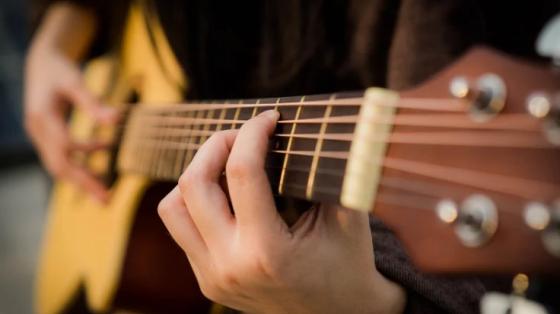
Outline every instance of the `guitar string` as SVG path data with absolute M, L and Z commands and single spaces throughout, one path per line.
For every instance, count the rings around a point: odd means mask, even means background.
M 381 163 L 379 160 L 372 160 L 370 156 L 353 156 L 354 158 L 373 167 L 381 167 L 429 177 L 440 180 L 448 181 L 452 181 L 477 187 L 486 187 L 486 189 L 495 191 L 506 194 L 517 195 L 524 198 L 531 199 L 543 193 L 550 194 L 558 193 L 560 187 L 548 182 L 519 178 L 503 175 L 483 173 L 479 171 L 444 166 L 389 157 L 385 157 Z M 315 156 L 315 151 L 301 151 L 293 150 L 289 151 L 279 150 L 269 150 L 269 153 L 285 155 L 308 156 Z M 319 153 L 319 157 L 346 160 L 350 153 L 339 151 L 323 152 Z M 183 146 L 195 149 L 201 146 L 200 144 L 184 144 Z M 179 145 L 169 145 L 170 148 L 177 148 Z M 162 142 L 160 145 L 165 146 Z M 142 144 L 145 146 L 150 144 Z
M 431 195 L 420 194 L 414 191 L 406 190 L 409 192 L 417 195 L 404 194 L 396 192 L 388 192 L 386 188 L 393 188 L 399 191 L 399 188 L 385 185 L 382 181 L 380 185 L 384 189 L 379 190 L 376 195 L 376 201 L 386 203 L 390 205 L 397 205 L 403 207 L 410 207 L 423 210 L 433 211 L 435 215 L 435 208 L 438 202 L 444 199 L 449 199 L 449 196 Z M 500 198 L 499 201 L 502 206 L 499 207 L 500 213 L 507 214 L 514 216 L 518 216 L 522 215 L 522 211 L 518 209 L 519 203 L 508 199 Z M 315 193 L 326 195 L 334 198 L 338 198 L 340 194 L 336 191 L 320 186 L 314 188 Z M 286 189 L 294 194 L 294 189 L 299 192 L 304 193 L 306 186 L 301 184 L 298 184 L 291 182 L 286 182 Z M 271 184 L 273 194 L 278 195 L 282 195 L 277 192 L 278 185 Z M 386 202 L 390 199 L 392 199 L 391 203 Z
M 420 179 L 405 178 L 385 175 L 381 177 L 379 184 L 383 186 L 416 193 L 421 195 L 430 196 L 441 199 L 442 197 L 438 192 L 445 192 L 446 195 L 453 195 L 462 194 L 466 191 L 460 189 L 463 184 L 459 182 L 452 182 L 456 185 L 444 185 Z M 342 179 L 349 174 L 355 173 L 346 169 L 342 171 L 339 171 L 332 169 L 318 167 L 317 173 L 322 175 L 333 176 L 338 179 Z M 305 175 L 309 175 L 309 168 L 307 167 L 290 165 L 286 170 L 299 173 Z M 276 171 L 284 170 L 284 168 L 267 163 L 264 168 Z M 502 194 L 524 199 L 526 199 L 520 195 L 516 195 L 504 193 Z M 485 190 L 479 186 L 473 187 L 476 190 Z M 555 187 L 560 191 L 560 186 Z M 413 177 L 418 175 L 412 173 Z M 512 207 L 516 203 L 511 203 Z
M 195 119 L 183 118 L 179 117 L 181 125 L 184 125 L 185 119 L 192 122 L 191 125 L 203 125 L 238 123 L 242 123 L 248 120 L 236 119 Z M 279 124 L 286 123 L 296 123 L 300 124 L 334 122 L 327 119 L 310 118 L 305 121 L 305 119 L 295 121 L 293 120 L 284 120 L 279 121 Z M 348 155 L 340 152 L 322 152 L 320 157 L 339 158 L 345 159 Z M 335 117 L 335 119 L 339 119 L 338 123 L 355 123 L 359 117 L 356 115 L 352 116 Z M 272 153 L 296 154 L 308 156 L 312 153 L 308 151 L 300 151 L 284 152 L 276 150 Z M 518 120 L 517 122 L 523 121 L 527 121 L 527 115 L 523 115 L 521 119 L 521 114 L 508 114 L 508 118 L 512 117 Z M 519 123 L 513 123 L 511 121 L 507 121 L 506 127 L 515 124 L 516 126 L 515 130 L 529 130 L 534 131 L 531 125 L 528 129 L 526 124 L 524 128 L 518 128 Z M 169 123 L 169 118 L 177 120 L 177 117 L 170 117 L 164 116 L 155 118 L 156 123 L 167 122 Z M 433 126 L 433 118 L 436 116 L 441 119 L 442 114 L 434 115 L 428 117 L 430 121 L 428 126 Z M 409 118 L 417 118 L 416 123 L 420 122 L 418 115 L 409 115 Z M 215 110 L 219 109 L 219 105 L 213 105 L 208 109 Z M 445 126 L 451 126 L 449 125 L 457 126 L 457 121 L 453 121 Z M 261 105 L 260 107 L 274 107 L 275 104 Z M 141 124 L 145 125 L 148 121 L 146 121 L 148 117 L 141 117 L 144 123 Z M 474 121 L 468 121 L 469 126 L 476 125 Z M 190 107 L 188 111 L 195 111 L 200 109 Z M 167 127 L 163 127 L 165 132 L 169 132 L 171 128 Z M 494 126 L 494 128 L 504 127 L 502 120 L 502 125 Z M 373 123 L 382 123 L 386 121 L 375 122 L 377 121 L 367 121 Z M 301 102 L 292 104 L 294 105 L 301 106 Z M 533 123 L 539 120 L 533 119 L 529 121 Z M 426 119 L 426 115 L 422 115 L 420 118 Z M 255 108 L 251 104 L 246 106 L 248 107 Z M 465 115 L 461 115 L 461 119 L 465 119 Z M 488 123 L 484 123 L 484 127 L 488 127 Z M 498 116 L 503 120 L 504 115 Z M 447 115 L 448 119 L 451 116 Z M 425 120 L 424 123 L 428 123 Z
M 362 98 L 343 98 L 341 99 L 333 99 L 332 101 L 320 100 L 313 101 L 313 100 L 285 102 L 257 103 L 244 103 L 241 101 L 229 102 L 225 100 L 220 103 L 209 103 L 197 102 L 178 104 L 152 104 L 148 106 L 132 107 L 133 110 L 149 112 L 159 112 L 174 111 L 183 112 L 203 110 L 210 110 L 246 108 L 288 107 L 307 106 L 326 106 L 330 104 L 336 107 L 361 107 L 365 100 Z M 434 111 L 465 112 L 467 109 L 465 105 L 469 102 L 463 99 L 447 98 L 400 98 L 396 104 L 381 103 L 376 105 L 400 108 Z
M 390 143 L 426 145 L 438 145 L 488 147 L 537 148 L 545 148 L 554 149 L 559 147 L 548 141 L 538 133 L 532 134 L 520 134 L 515 131 L 508 133 L 500 131 L 489 132 L 465 131 L 435 131 L 431 132 L 393 132 L 385 137 L 362 137 L 369 143 Z M 127 140 L 134 141 L 138 139 L 158 139 L 165 137 L 166 139 L 180 137 L 208 137 L 217 132 L 210 130 L 203 130 L 184 128 L 162 127 L 144 129 L 133 136 L 127 137 Z M 361 139 L 352 133 L 325 133 L 321 138 L 329 141 L 350 142 Z M 319 135 L 312 133 L 297 133 L 293 134 L 283 133 L 276 133 L 271 137 L 280 138 L 290 138 L 314 140 L 319 139 Z
M 335 107 L 343 106 L 358 107 L 362 106 L 363 98 L 358 98 L 359 103 L 355 103 L 351 97 L 346 99 L 334 99 L 328 103 L 324 101 L 287 102 L 281 103 L 277 102 L 271 103 L 261 103 L 260 99 L 253 103 L 244 104 L 240 101 L 233 103 L 215 103 L 215 101 L 204 103 L 167 104 L 157 105 L 154 104 L 137 107 L 132 104 L 121 106 L 123 115 L 136 114 L 151 114 L 170 111 L 185 113 L 194 111 L 215 110 L 226 109 L 224 110 L 249 108 L 249 109 L 270 107 L 270 108 L 308 106 L 306 107 L 319 106 L 326 106 L 331 104 Z M 382 104 L 378 104 L 380 105 L 411 109 L 437 111 L 465 112 L 465 100 L 450 98 L 435 99 L 429 98 L 405 98 L 400 100 L 396 105 Z M 126 119 L 121 120 L 126 122 Z
M 394 205 L 424 210 L 433 211 L 437 203 L 443 199 L 448 199 L 457 200 L 464 192 L 455 191 L 444 193 L 446 195 L 439 195 L 433 191 L 452 190 L 448 187 L 443 187 L 437 184 L 437 189 L 430 182 L 430 189 L 426 188 L 427 181 L 406 179 L 406 183 L 416 185 L 414 188 L 408 187 L 399 183 L 390 183 L 391 180 L 395 180 L 404 181 L 405 179 L 394 177 L 382 177 L 379 186 L 385 189 L 379 190 L 376 196 L 377 202 L 381 202 L 390 205 Z M 519 206 L 519 202 L 503 197 L 499 197 L 500 208 L 500 212 L 512 215 L 519 216 L 522 212 L 515 208 Z M 340 198 L 340 192 L 332 188 L 321 186 L 314 186 L 314 194 L 320 194 L 327 195 L 336 199 Z M 288 191 L 292 190 L 292 194 L 298 194 L 293 192 L 294 188 L 303 194 L 306 188 L 304 184 L 298 184 L 291 181 L 286 181 L 284 186 Z M 391 188 L 408 192 L 407 194 L 387 193 L 386 188 Z M 274 195 L 283 195 L 278 192 L 278 185 L 270 183 Z M 317 172 L 324 173 L 324 169 L 318 169 Z M 408 193 L 416 193 L 414 197 Z M 390 203 L 388 195 L 392 195 Z M 274 169 L 274 167 L 265 167 L 268 169 Z M 429 198 L 431 201 L 424 201 Z M 170 178 L 163 178 L 164 179 L 172 179 Z
M 383 116 L 370 119 L 360 119 L 360 115 L 335 116 L 328 118 L 304 118 L 297 120 L 280 119 L 277 123 L 279 125 L 296 123 L 299 125 L 314 125 L 326 123 L 331 124 L 354 124 L 358 123 L 379 124 L 389 124 L 397 126 L 409 126 L 437 128 L 468 129 L 509 130 L 515 131 L 541 132 L 541 121 L 524 114 L 509 113 L 499 116 L 492 120 L 481 123 L 474 121 L 467 116 L 452 114 L 436 114 L 432 115 L 420 114 L 401 114 L 393 116 Z M 154 126 L 157 127 L 176 127 L 198 125 L 213 125 L 242 124 L 248 121 L 248 119 L 221 119 L 197 118 L 174 116 L 148 116 L 144 117 L 134 117 L 120 127 L 125 130 L 135 125 L 140 124 L 142 128 Z
M 453 188 L 445 187 L 440 184 L 434 184 L 424 180 L 403 179 L 396 177 L 382 177 L 378 185 L 385 189 L 378 191 L 376 198 L 379 201 L 383 201 L 387 188 L 408 192 L 406 195 L 393 193 L 397 203 L 393 202 L 393 205 L 397 205 L 422 209 L 427 210 L 433 210 L 436 204 L 443 199 L 457 199 L 459 195 L 464 196 L 468 191 L 459 191 L 458 187 Z M 500 195 L 498 199 L 501 205 L 500 210 L 501 212 L 518 216 L 521 212 L 516 208 L 520 203 Z M 318 185 L 314 187 L 314 194 L 321 194 L 336 198 L 340 197 L 340 191 L 334 188 Z M 306 189 L 306 185 L 296 183 L 292 181 L 286 181 L 284 187 L 288 190 L 292 190 L 292 194 L 296 194 L 293 189 L 299 190 L 302 194 Z M 271 182 L 272 192 L 277 195 L 283 195 L 278 192 L 278 185 Z M 416 197 L 416 199 L 423 198 L 425 199 L 430 198 L 430 202 L 409 201 Z M 290 171 L 294 170 L 308 173 L 308 170 L 306 170 L 290 167 Z M 281 167 L 275 167 L 267 166 L 264 168 L 275 170 L 281 169 Z M 466 196 L 476 193 L 483 189 L 479 188 Z M 456 191 L 439 194 L 437 192 L 447 191 L 454 190 Z M 325 173 L 324 169 L 317 169 L 318 173 Z M 177 180 L 177 177 L 170 178 L 164 177 L 161 179 L 170 179 Z M 418 194 L 411 197 L 409 193 Z M 515 195 L 513 197 L 524 198 Z M 411 184 L 416 186 L 411 188 Z M 400 182 L 391 182 L 396 180 Z
M 465 193 L 465 190 L 461 189 L 462 184 L 455 182 L 455 186 L 444 186 L 441 184 L 430 182 L 424 179 L 400 178 L 401 177 L 382 176 L 379 182 L 379 186 L 415 193 L 424 196 L 431 197 L 438 200 L 455 195 L 461 195 Z M 338 178 L 342 178 L 349 174 L 347 170 L 339 171 L 318 167 L 317 174 L 334 176 Z M 286 171 L 294 171 L 305 175 L 309 175 L 309 168 L 293 166 L 286 167 Z M 508 203 L 508 209 L 512 210 L 518 203 L 502 196 L 500 200 L 502 204 Z M 285 168 L 272 165 L 265 164 L 265 168 L 275 171 L 283 170 Z M 318 185 L 313 188 L 318 188 L 318 191 L 327 192 L 330 188 Z M 519 195 L 502 193 L 511 197 L 530 200 Z M 339 191 L 330 187 L 331 195 L 339 195 Z M 475 192 L 485 190 L 478 186 L 474 188 Z M 300 185 L 305 189 L 305 185 Z M 439 195 L 444 193 L 446 196 Z

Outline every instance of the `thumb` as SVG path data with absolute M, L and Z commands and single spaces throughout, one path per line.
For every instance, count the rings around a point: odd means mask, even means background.
M 103 123 L 112 123 L 117 121 L 119 117 L 119 113 L 117 109 L 105 106 L 88 90 L 81 79 L 77 79 L 72 83 L 65 86 L 62 91 L 68 99 L 75 106 L 86 112 L 99 121 Z

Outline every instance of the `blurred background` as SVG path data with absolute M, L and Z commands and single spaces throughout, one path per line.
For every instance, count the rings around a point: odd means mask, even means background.
M 25 313 L 32 313 L 33 279 L 47 203 L 49 186 L 49 179 L 41 169 L 22 128 L 22 100 L 23 60 L 29 34 L 26 1 L 16 0 L 0 0 L 0 314 Z

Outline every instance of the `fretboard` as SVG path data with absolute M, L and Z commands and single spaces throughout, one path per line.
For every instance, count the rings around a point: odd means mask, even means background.
M 142 174 L 157 180 L 177 180 L 194 156 L 201 145 L 216 131 L 231 129 L 239 129 L 245 121 L 266 110 L 277 109 L 281 115 L 275 133 L 271 138 L 269 152 L 267 156 L 266 167 L 273 191 L 278 194 L 319 201 L 330 201 L 338 203 L 342 188 L 347 159 L 353 138 L 357 119 L 363 100 L 363 93 L 338 94 L 251 100 L 214 102 L 215 103 L 192 103 L 164 106 L 140 106 L 131 110 L 125 125 L 118 157 L 118 167 L 120 172 Z

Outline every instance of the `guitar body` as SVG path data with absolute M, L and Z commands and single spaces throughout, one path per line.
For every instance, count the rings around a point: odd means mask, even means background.
M 150 291 L 149 295 L 136 296 L 155 311 L 165 309 L 164 304 L 171 310 L 173 306 L 168 303 L 154 304 L 160 296 L 167 302 L 172 295 L 171 289 L 165 289 L 166 280 L 181 282 L 184 293 L 179 293 L 184 302 L 196 308 L 196 300 L 202 299 L 192 275 L 186 274 L 187 262 L 164 229 L 157 215 L 157 203 L 170 188 L 151 188 L 152 193 L 144 193 L 151 185 L 149 178 L 138 175 L 123 174 L 115 178 L 112 183 L 110 200 L 105 204 L 98 202 L 75 186 L 63 181 L 56 182 L 52 194 L 39 264 L 36 288 L 36 305 L 38 313 L 59 313 L 69 306 L 82 289 L 88 306 L 94 312 L 108 311 L 113 305 L 117 290 L 121 291 L 124 304 L 143 304 L 137 300 L 130 300 L 135 290 Z M 175 83 L 184 84 L 184 79 L 160 28 L 149 34 L 141 7 L 133 6 L 130 11 L 120 55 L 109 56 L 93 61 L 87 66 L 84 75 L 87 86 L 108 105 L 117 106 L 129 103 L 134 98 L 142 104 L 160 104 L 180 101 L 182 97 L 181 91 Z M 83 112 L 75 111 L 72 116 L 70 130 L 73 137 L 79 140 L 111 140 L 119 133 L 118 126 L 99 126 Z M 94 152 L 87 160 L 83 159 L 84 164 L 99 175 L 106 175 L 113 161 L 111 152 Z M 161 269 L 151 268 L 164 265 L 166 260 L 177 265 Z M 128 283 L 140 282 L 151 287 L 147 289 Z M 131 233 L 133 238 L 142 238 L 129 247 Z M 189 300 L 188 289 L 192 285 L 193 299 Z M 157 40 L 158 51 L 154 50 L 151 40 Z M 122 273 L 126 258 L 127 269 L 133 271 Z M 170 253 L 176 258 L 166 258 Z

